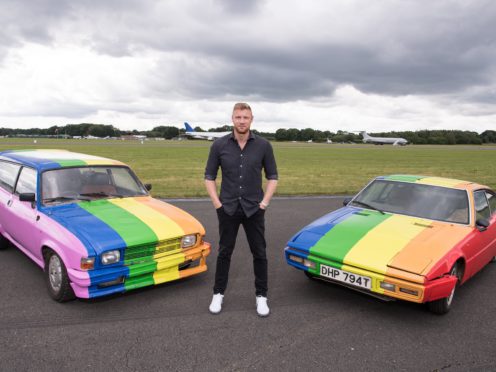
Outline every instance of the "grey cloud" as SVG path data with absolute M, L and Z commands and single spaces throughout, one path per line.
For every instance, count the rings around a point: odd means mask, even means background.
M 188 97 L 248 96 L 271 101 L 314 99 L 332 94 L 333 89 L 340 84 L 351 84 L 362 91 L 390 95 L 422 94 L 437 95 L 449 92 L 465 92 L 471 87 L 493 84 L 496 59 L 496 8 L 490 0 L 455 3 L 447 0 L 424 5 L 411 1 L 388 2 L 379 12 L 370 12 L 370 19 L 349 19 L 350 35 L 362 26 L 366 31 L 349 38 L 347 42 L 332 39 L 332 25 L 320 24 L 312 28 L 312 19 L 305 20 L 310 30 L 295 31 L 293 23 L 301 21 L 299 14 L 291 13 L 291 2 L 280 4 L 287 15 L 287 22 L 267 23 L 266 1 L 193 0 L 182 2 L 159 2 L 148 0 L 75 1 L 45 0 L 30 2 L 4 0 L 0 6 L 2 23 L 7 25 L 0 37 L 8 45 L 24 41 L 51 42 L 62 29 L 87 38 L 89 44 L 100 53 L 119 57 L 138 55 L 149 49 L 165 54 L 179 53 L 189 60 L 184 63 L 163 61 L 157 65 L 158 81 L 169 80 L 162 87 L 155 77 L 148 83 L 156 94 L 176 94 Z M 494 94 L 482 93 L 466 97 L 471 100 L 489 100 Z M 273 40 L 273 34 L 288 34 L 286 42 L 279 43 Z M 207 68 L 196 60 L 213 60 L 213 67 Z M 161 74 L 160 69 L 175 70 L 175 76 Z M 368 14 L 360 11 L 358 1 L 355 18 Z M 329 16 L 333 16 L 334 6 L 329 3 Z M 8 7 L 14 9 L 10 16 L 5 16 Z

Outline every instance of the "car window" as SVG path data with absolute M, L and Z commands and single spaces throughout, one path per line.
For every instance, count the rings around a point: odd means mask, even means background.
M 485 193 L 489 204 L 491 215 L 492 215 L 496 214 L 496 195 L 489 191 L 486 191 Z
M 16 194 L 27 193 L 36 193 L 37 175 L 36 171 L 31 168 L 23 167 L 20 174 L 16 187 Z
M 488 219 L 490 218 L 490 211 L 488 202 L 484 191 L 476 191 L 478 192 L 474 192 L 474 198 L 476 213 L 476 220 L 481 218 Z
M 448 222 L 467 224 L 469 223 L 469 210 L 468 195 L 465 190 L 449 188 L 424 184 L 403 182 L 384 180 L 376 180 L 368 186 L 351 202 L 363 207 L 364 203 L 372 208 L 376 208 L 384 212 L 396 213 Z
M 135 194 L 139 195 L 144 193 L 142 186 L 137 183 L 132 174 L 128 168 L 121 167 L 121 168 L 116 167 L 111 169 L 111 173 L 115 184 L 117 188 L 128 191 L 127 192 L 132 195 Z
M 42 173 L 41 186 L 42 202 L 44 205 L 49 204 L 70 203 L 105 198 L 124 197 L 146 195 L 147 192 L 133 175 L 130 169 L 126 167 L 110 166 L 83 166 L 85 167 L 62 168 L 53 170 L 49 170 Z
M 20 168 L 20 165 L 4 161 L 0 161 L 0 187 L 1 187 L 11 192 L 13 191 L 15 182 Z

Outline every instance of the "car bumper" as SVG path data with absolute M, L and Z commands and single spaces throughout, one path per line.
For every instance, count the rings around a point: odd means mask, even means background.
M 402 278 L 385 274 L 380 274 L 363 269 L 338 263 L 324 258 L 311 255 L 294 248 L 286 247 L 285 252 L 286 261 L 290 265 L 296 268 L 307 272 L 313 275 L 317 278 L 336 283 L 358 291 L 392 299 L 399 299 L 418 303 L 422 303 L 432 301 L 449 296 L 457 281 L 456 277 L 448 275 L 427 282 L 423 276 L 406 273 L 406 276 L 416 280 L 406 280 Z M 324 276 L 320 275 L 320 266 L 321 264 L 340 269 L 355 274 L 371 278 L 371 289 L 366 289 L 336 281 Z M 290 255 L 299 257 L 315 263 L 315 268 L 310 268 L 300 263 L 290 259 Z M 394 285 L 394 290 L 390 290 L 384 289 L 380 284 L 385 282 Z
M 68 273 L 75 295 L 80 298 L 94 298 L 127 291 L 143 287 L 160 284 L 198 274 L 207 271 L 206 258 L 210 253 L 211 248 L 209 243 L 203 242 L 200 246 L 178 253 L 172 254 L 149 261 L 129 266 L 118 266 L 102 269 L 97 269 L 89 271 L 84 271 L 68 269 Z

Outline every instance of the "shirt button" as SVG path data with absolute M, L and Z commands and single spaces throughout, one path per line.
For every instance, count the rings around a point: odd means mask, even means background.
M 239 197 L 237 198 L 240 200 L 243 198 Z
M 241 169 L 243 166 L 244 165 L 240 165 Z
M 243 154 L 240 154 L 241 157 L 243 157 Z
M 240 178 L 242 178 L 242 175 L 240 175 Z
M 238 187 L 241 189 L 242 189 L 242 186 Z

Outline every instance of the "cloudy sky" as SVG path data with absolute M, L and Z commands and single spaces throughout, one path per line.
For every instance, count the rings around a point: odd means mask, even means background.
M 372 132 L 427 129 L 496 130 L 496 5 L 493 0 L 384 0 L 378 1 L 362 0 L 162 0 L 0 0 L 0 127 L 44 127 L 85 122 L 111 124 L 121 129 L 147 130 L 159 125 L 181 126 L 184 121 L 205 129 L 230 123 L 230 111 L 235 101 L 248 101 L 253 107 L 255 118 L 254 128 L 272 132 L 279 128 L 311 128 L 325 130 L 367 130 Z

